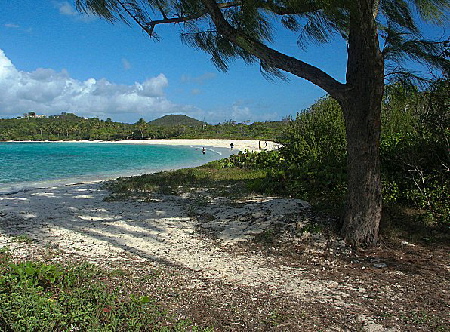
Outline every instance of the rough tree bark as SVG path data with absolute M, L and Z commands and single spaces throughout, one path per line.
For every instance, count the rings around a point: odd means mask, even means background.
M 347 71 L 347 84 L 341 84 L 322 71 L 299 60 L 280 53 L 244 35 L 235 29 L 226 21 L 215 0 L 202 0 L 219 33 L 270 65 L 306 79 L 322 88 L 339 102 L 344 112 L 348 149 L 348 192 L 347 209 L 342 231 L 347 241 L 356 246 L 368 246 L 375 245 L 378 241 L 378 231 L 381 218 L 381 178 L 379 149 L 381 126 L 381 107 L 384 85 L 384 64 L 378 41 L 378 32 L 375 19 L 377 14 L 378 0 L 359 0 L 352 3 L 349 32 Z
M 355 7 L 351 15 L 348 46 L 347 81 L 348 91 L 345 97 L 339 101 L 344 113 L 346 128 L 348 160 L 347 164 L 348 178 L 348 192 L 347 209 L 342 231 L 347 241 L 355 245 L 375 245 L 378 241 L 378 232 L 382 207 L 380 159 L 379 152 L 381 125 L 381 106 L 384 87 L 384 63 L 379 47 L 376 23 L 374 18 L 377 2 L 372 0 L 355 1 Z

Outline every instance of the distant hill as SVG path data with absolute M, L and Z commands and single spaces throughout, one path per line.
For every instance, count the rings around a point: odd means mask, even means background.
M 158 126 L 163 126 L 168 127 L 177 126 L 181 125 L 191 127 L 200 127 L 206 124 L 206 123 L 193 118 L 189 117 L 185 115 L 166 115 L 162 117 L 149 122 L 148 123 L 148 124 Z

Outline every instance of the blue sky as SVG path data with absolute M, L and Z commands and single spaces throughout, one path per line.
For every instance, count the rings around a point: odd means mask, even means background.
M 88 117 L 111 118 L 115 121 L 135 122 L 141 117 L 148 121 L 169 114 L 184 114 L 212 123 L 234 120 L 239 122 L 250 121 L 280 120 L 289 115 L 293 116 L 325 94 L 323 90 L 304 80 L 289 75 L 289 81 L 268 81 L 261 74 L 258 65 L 247 65 L 238 60 L 231 64 L 228 72 L 224 73 L 217 70 L 211 62 L 207 54 L 180 43 L 179 28 L 175 25 L 156 27 L 162 41 L 154 42 L 135 25 L 130 27 L 120 22 L 112 24 L 98 18 L 84 16 L 75 11 L 73 1 L 31 0 L 3 1 L 0 13 L 0 117 L 15 117 L 29 111 L 50 115 L 65 111 Z M 276 35 L 276 48 L 282 51 L 319 67 L 341 81 L 345 79 L 345 42 L 339 41 L 321 46 L 312 46 L 304 52 L 296 46 L 296 36 L 287 34 Z

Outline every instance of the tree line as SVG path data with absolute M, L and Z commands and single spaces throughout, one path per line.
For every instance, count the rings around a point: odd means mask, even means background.
M 25 140 L 41 141 L 48 140 L 104 140 L 109 141 L 120 140 L 164 139 L 185 138 L 190 139 L 203 138 L 244 139 L 253 139 L 270 140 L 275 138 L 285 123 L 281 121 L 263 122 L 256 122 L 251 124 L 239 123 L 232 121 L 216 124 L 205 124 L 194 126 L 181 124 L 163 125 L 155 125 L 141 118 L 134 124 L 123 123 L 113 121 L 109 118 L 105 120 L 94 118 L 83 118 L 71 113 L 66 113 L 61 115 L 44 118 L 28 118 L 0 119 L 0 141 L 14 140 L 18 141 Z

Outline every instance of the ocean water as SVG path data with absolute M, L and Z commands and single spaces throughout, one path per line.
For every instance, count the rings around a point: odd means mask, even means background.
M 230 153 L 229 149 L 207 148 L 206 154 L 202 154 L 201 147 L 189 147 L 139 144 L 99 143 L 26 142 L 0 142 L 0 193 L 8 193 L 25 189 L 82 182 L 86 182 L 116 178 L 120 176 L 129 176 L 155 172 L 164 170 L 198 166 L 217 159 L 228 157 Z

